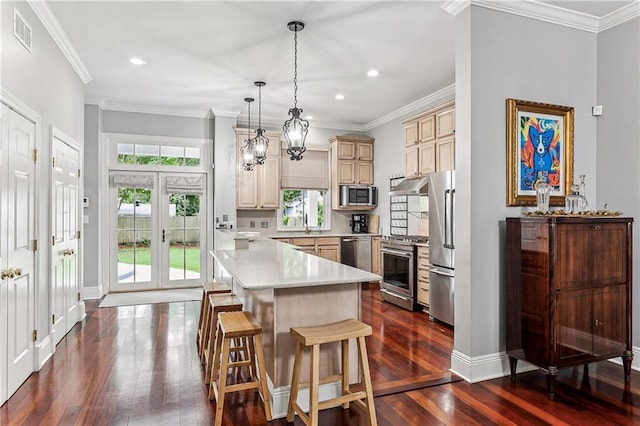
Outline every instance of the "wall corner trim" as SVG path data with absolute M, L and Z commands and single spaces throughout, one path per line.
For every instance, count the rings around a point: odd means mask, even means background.
M 42 0 L 28 0 L 27 2 L 60 49 L 83 83 L 86 84 L 92 81 L 92 77 L 60 24 L 46 2 Z

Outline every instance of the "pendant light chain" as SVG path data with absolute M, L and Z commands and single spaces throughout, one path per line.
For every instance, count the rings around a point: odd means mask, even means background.
M 294 108 L 297 108 L 297 34 L 298 30 L 296 25 L 294 33 Z

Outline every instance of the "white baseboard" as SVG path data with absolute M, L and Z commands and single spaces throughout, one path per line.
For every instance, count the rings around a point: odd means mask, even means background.
M 466 381 L 472 383 L 493 379 L 510 375 L 510 368 L 507 353 L 503 352 L 475 357 L 470 357 L 454 350 L 452 354 L 450 371 L 461 377 Z M 538 367 L 525 361 L 518 360 L 517 367 L 517 373 L 519 373 L 536 370 Z M 633 349 L 634 357 L 631 368 L 636 371 L 640 371 L 640 347 L 634 345 Z M 620 357 L 617 357 L 607 360 L 619 365 L 623 365 Z
M 271 402 L 272 414 L 274 419 L 286 417 L 288 408 L 290 390 L 290 386 L 285 386 L 274 389 L 273 384 L 268 376 L 267 378 L 269 391 L 272 398 Z M 341 395 L 342 390 L 340 381 L 319 385 L 319 401 L 335 398 Z M 299 389 L 297 403 L 306 412 L 308 412 L 309 406 L 309 388 Z
M 41 342 L 35 344 L 34 349 L 34 358 L 36 362 L 35 371 L 39 371 L 53 354 L 53 348 L 51 339 L 48 334 Z
M 82 290 L 83 292 L 83 297 L 85 300 L 98 299 L 102 297 L 104 295 L 103 290 L 103 286 L 98 284 L 99 285 L 93 286 L 84 286 Z
M 634 357 L 632 363 L 631 367 L 633 370 L 640 371 L 640 347 L 636 346 L 633 346 L 632 349 Z M 623 365 L 622 361 L 620 357 L 615 357 L 617 358 L 612 358 L 607 361 L 614 363 L 618 365 Z

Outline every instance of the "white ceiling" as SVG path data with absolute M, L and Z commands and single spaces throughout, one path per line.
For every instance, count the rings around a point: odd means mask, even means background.
M 105 101 L 109 104 L 154 108 L 158 107 L 230 114 L 246 113 L 245 97 L 259 95 L 253 81 L 264 80 L 262 113 L 264 121 L 279 122 L 286 120 L 288 109 L 293 106 L 293 34 L 285 26 L 289 20 L 302 20 L 307 27 L 298 34 L 298 106 L 314 117 L 310 125 L 362 126 L 454 83 L 454 18 L 441 8 L 443 1 L 369 1 L 347 2 L 315 1 L 278 2 L 210 1 L 140 1 L 134 2 L 57 1 L 47 3 L 93 79 L 85 86 L 88 101 Z M 552 1 L 548 3 L 601 17 L 631 1 Z M 134 66 L 128 62 L 133 55 L 148 61 L 145 66 Z M 379 70 L 381 74 L 374 79 L 365 73 L 372 68 Z M 340 101 L 333 99 L 338 92 L 346 98 Z M 258 109 L 254 102 L 252 113 Z

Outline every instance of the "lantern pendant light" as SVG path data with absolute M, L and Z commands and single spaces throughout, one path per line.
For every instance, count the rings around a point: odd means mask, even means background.
M 254 100 L 254 98 L 244 98 L 245 102 L 247 102 L 248 108 L 248 119 L 247 138 L 245 141 L 245 145 L 241 147 L 242 166 L 244 171 L 252 171 L 256 164 L 255 160 L 254 143 L 251 137 L 250 107 L 251 104 Z
M 288 113 L 291 117 L 284 122 L 283 129 L 284 135 L 287 142 L 287 151 L 291 160 L 295 160 L 299 161 L 303 158 L 302 154 L 306 151 L 305 140 L 308 130 L 309 122 L 301 118 L 303 110 L 297 107 L 297 33 L 304 29 L 304 23 L 299 21 L 292 21 L 287 24 L 289 30 L 294 31 L 294 107 L 290 109 Z
M 256 136 L 253 140 L 254 156 L 255 163 L 258 165 L 264 164 L 267 155 L 267 151 L 269 143 L 269 139 L 264 135 L 264 130 L 261 125 L 261 88 L 267 84 L 262 81 L 257 81 L 253 84 L 259 88 L 259 122 L 258 127 L 256 131 Z

